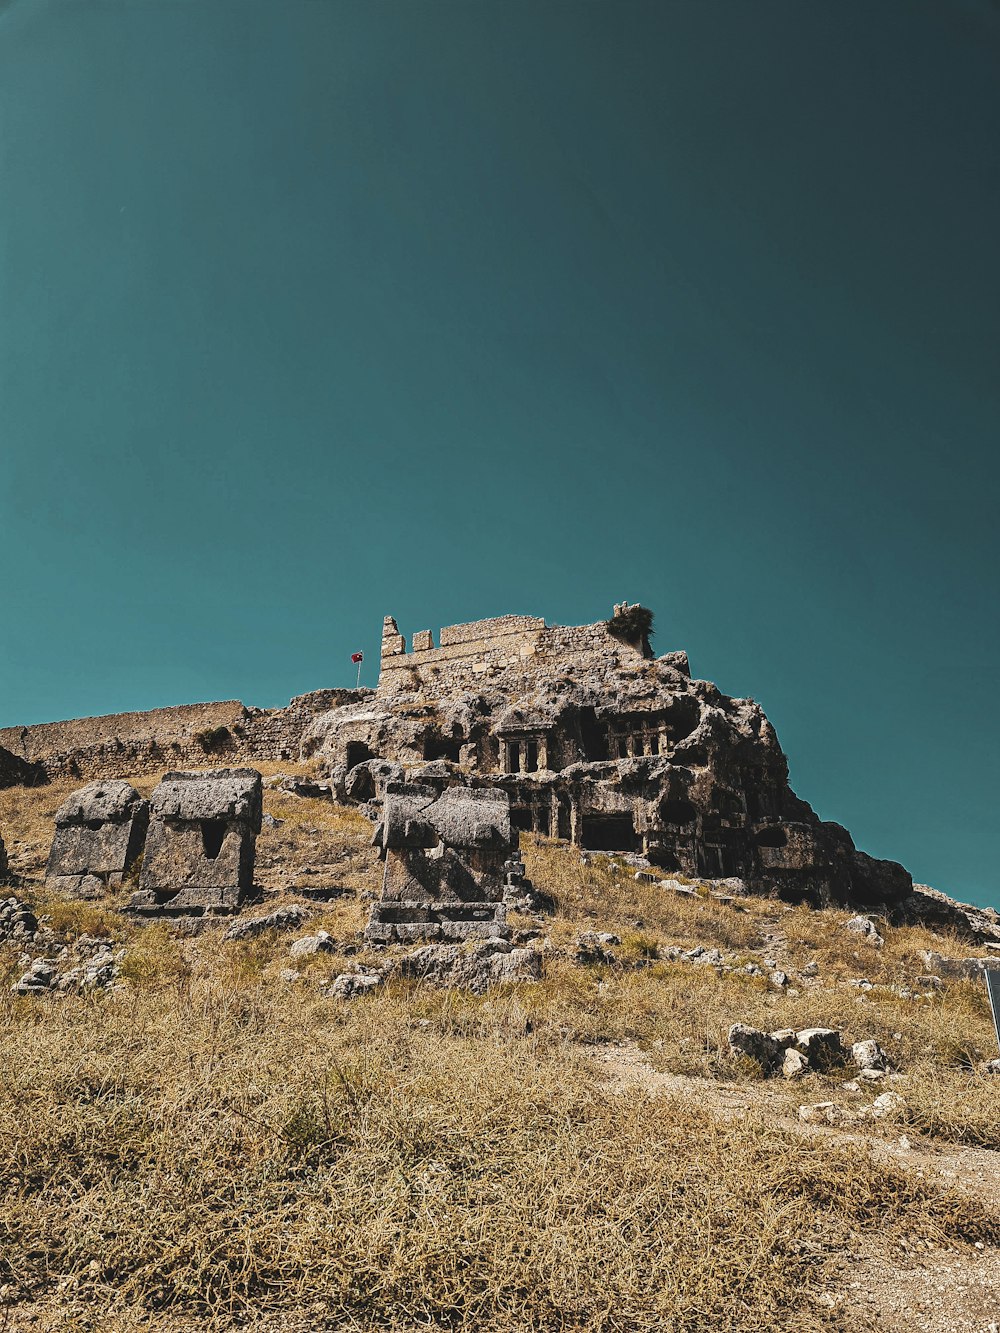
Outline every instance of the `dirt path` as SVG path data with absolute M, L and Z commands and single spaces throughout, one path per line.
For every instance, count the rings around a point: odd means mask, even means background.
M 817 1304 L 831 1312 L 844 1333 L 876 1330 L 880 1333 L 1000 1333 L 1000 1251 L 963 1245 L 944 1248 L 913 1245 L 906 1255 L 872 1235 L 861 1238 L 855 1251 L 845 1255 L 840 1281 L 819 1297 Z M 770 1085 L 731 1083 L 656 1071 L 636 1046 L 626 1044 L 601 1047 L 593 1053 L 610 1087 L 623 1091 L 641 1087 L 651 1096 L 667 1095 L 684 1099 L 725 1119 L 734 1119 L 748 1112 L 763 1112 L 784 1130 L 810 1138 L 863 1145 L 876 1165 L 889 1162 L 930 1182 L 971 1194 L 1000 1214 L 1000 1151 L 940 1145 L 915 1135 L 869 1132 L 848 1121 L 843 1127 L 805 1124 L 797 1118 L 797 1112 L 776 1098 Z M 811 1100 L 803 1087 L 802 1103 Z

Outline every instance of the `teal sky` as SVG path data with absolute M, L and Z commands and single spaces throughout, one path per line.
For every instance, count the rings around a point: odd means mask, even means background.
M 349 653 L 362 648 L 373 684 L 382 615 L 396 614 L 403 632 L 512 611 L 572 624 L 604 618 L 623 597 L 656 609 L 658 651 L 686 647 L 696 674 L 763 703 L 789 756 L 795 789 L 872 853 L 903 860 L 917 880 L 997 906 L 997 492 L 1000 431 L 1000 8 L 986 1 L 498 0 L 9 0 L 0 6 L 0 534 L 3 544 L 0 725 L 228 697 L 271 706 L 313 687 L 354 682 Z

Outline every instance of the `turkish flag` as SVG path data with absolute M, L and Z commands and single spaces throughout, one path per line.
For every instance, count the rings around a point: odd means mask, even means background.
M 363 661 L 363 652 L 359 652 L 352 654 L 351 659 L 352 663 L 357 664 Z

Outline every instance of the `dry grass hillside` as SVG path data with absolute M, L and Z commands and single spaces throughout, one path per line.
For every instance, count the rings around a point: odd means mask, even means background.
M 963 958 L 969 946 L 917 929 L 886 929 L 881 949 L 842 929 L 847 913 L 810 911 L 763 899 L 720 900 L 698 885 L 688 897 L 636 880 L 622 863 L 524 837 L 528 873 L 556 902 L 552 915 L 513 923 L 544 948 L 543 979 L 472 994 L 399 979 L 350 1002 L 323 994 L 333 976 L 382 961 L 357 938 L 380 877 L 366 820 L 327 802 L 268 789 L 257 864 L 263 911 L 301 901 L 313 915 L 299 931 L 226 942 L 218 926 L 193 935 L 174 924 L 131 925 L 107 904 L 47 899 L 40 884 L 54 811 L 72 785 L 0 791 L 0 823 L 18 893 L 67 938 L 108 935 L 123 952 L 118 987 L 82 995 L 15 996 L 10 989 L 27 961 L 15 944 L 0 949 L 0 1330 L 92 1330 L 473 1330 L 944 1330 L 996 1328 L 1000 1258 L 1000 1079 L 982 1071 L 997 1049 L 982 985 L 964 981 L 926 982 L 923 949 Z M 875 1038 L 897 1072 L 867 1084 L 849 1062 L 788 1082 L 729 1052 L 727 1030 L 736 1021 L 764 1029 L 838 1027 L 848 1042 Z M 578 962 L 576 940 L 586 930 L 616 934 L 607 962 Z M 293 959 L 290 941 L 323 928 L 336 940 L 335 951 Z M 828 1123 L 802 1123 L 799 1106 L 834 1102 Z M 902 1098 L 886 1116 L 872 1117 L 873 1099 L 888 1090 Z M 720 951 L 722 964 L 673 957 L 697 946 Z

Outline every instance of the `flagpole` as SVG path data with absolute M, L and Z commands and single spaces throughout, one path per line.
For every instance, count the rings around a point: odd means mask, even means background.
M 360 675 L 362 663 L 361 661 L 358 662 L 357 679 L 357 688 L 361 687 L 360 686 Z

